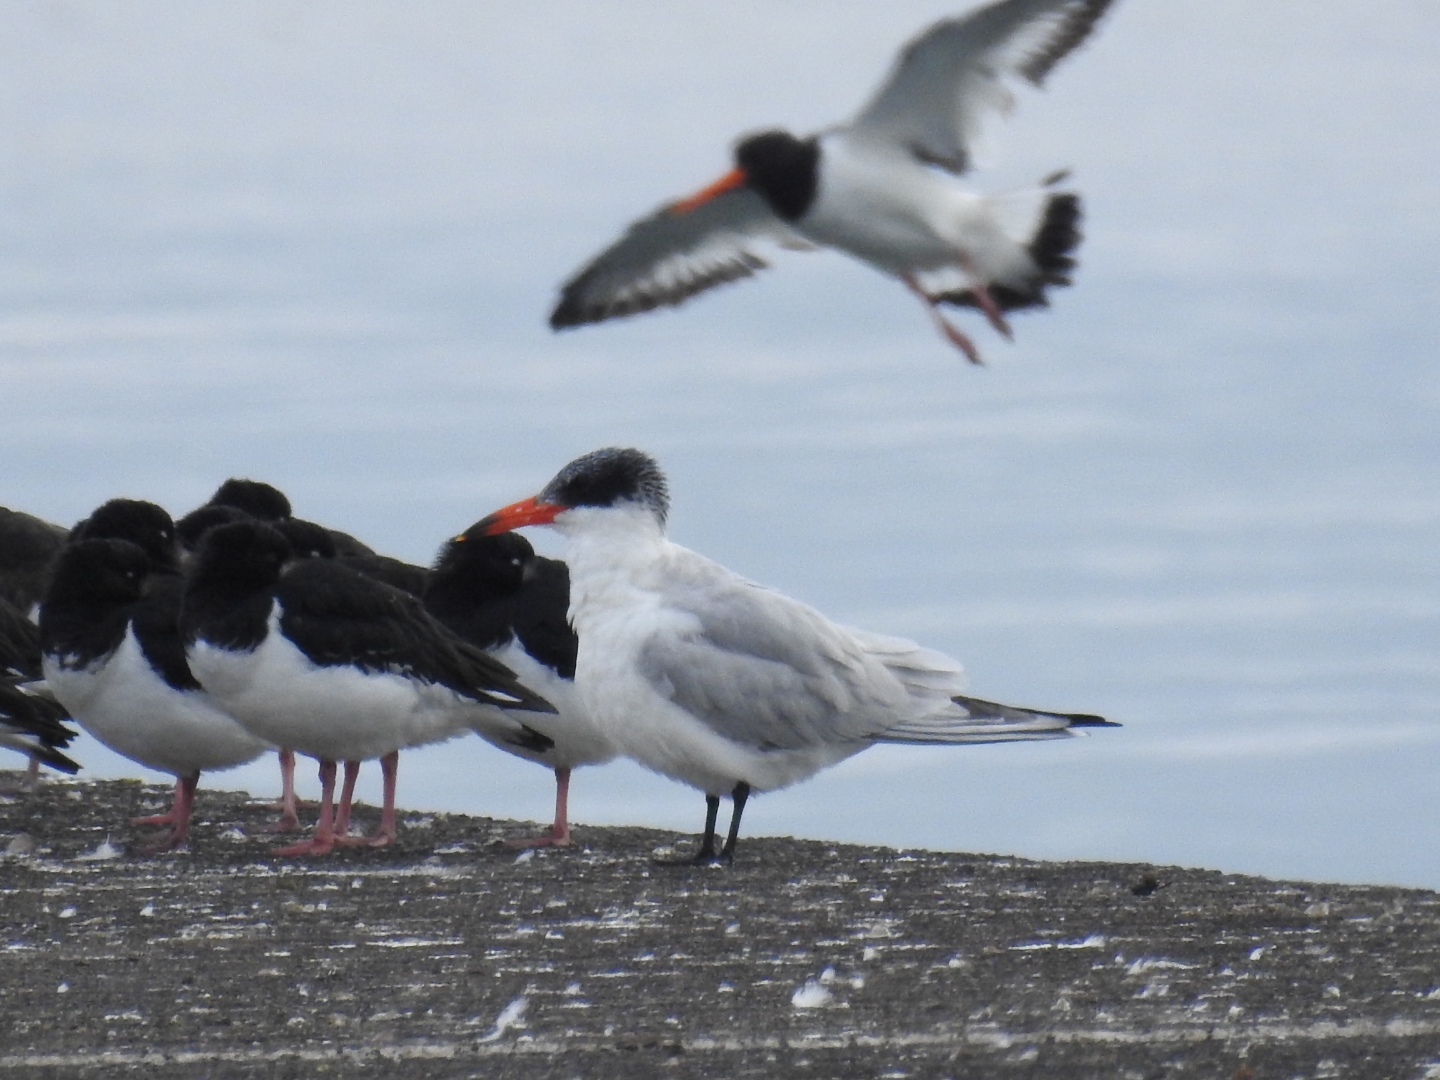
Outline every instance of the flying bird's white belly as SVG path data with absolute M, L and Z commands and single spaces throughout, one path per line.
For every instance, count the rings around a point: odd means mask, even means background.
M 70 668 L 48 655 L 44 660 L 44 672 L 49 686 L 79 725 L 109 748 L 145 766 L 179 776 L 238 766 L 274 747 L 245 729 L 203 690 L 180 691 L 170 686 L 149 666 L 131 627 L 112 656 L 87 668 Z
M 1023 245 L 1007 233 L 1000 208 L 1006 198 L 988 198 L 961 189 L 950 174 L 922 163 L 909 154 L 867 144 L 838 133 L 822 139 L 823 166 L 816 198 L 807 214 L 793 226 L 809 240 L 843 250 L 887 273 L 898 275 L 959 267 L 970 277 L 984 282 L 1014 278 L 1031 264 Z
M 816 198 L 807 212 L 794 227 L 809 240 L 843 250 L 894 275 L 954 263 L 956 248 L 951 222 L 974 197 L 958 190 L 939 173 L 904 155 L 878 152 L 836 135 L 822 139 L 822 165 Z

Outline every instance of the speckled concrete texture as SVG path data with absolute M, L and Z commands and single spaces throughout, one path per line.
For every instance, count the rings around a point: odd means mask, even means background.
M 1440 895 L 1389 888 L 1283 883 L 1196 870 L 863 848 L 789 839 L 748 839 L 732 868 L 666 867 L 656 857 L 684 853 L 692 838 L 637 829 L 577 827 L 575 848 L 518 855 L 499 841 L 529 834 L 530 826 L 454 815 L 407 815 L 398 845 L 296 861 L 270 857 L 269 807 L 243 794 L 201 789 L 192 851 L 149 859 L 128 855 L 129 817 L 164 805 L 167 790 L 134 782 L 46 782 L 38 792 L 0 795 L 0 1076 L 53 1077 L 577 1077 L 1198 1078 L 1440 1078 Z

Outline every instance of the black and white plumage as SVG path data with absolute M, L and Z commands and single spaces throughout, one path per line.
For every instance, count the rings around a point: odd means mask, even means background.
M 399 749 L 447 739 L 470 730 L 483 730 L 492 741 L 499 730 L 518 740 L 548 741 L 526 725 L 526 718 L 554 711 L 545 700 L 522 686 L 505 666 L 456 638 L 423 609 L 421 601 L 326 559 L 295 560 L 283 535 L 260 522 L 241 522 L 214 529 L 205 536 L 186 587 L 182 624 L 189 663 L 201 683 L 256 737 L 320 759 L 325 790 L 320 822 L 313 840 L 288 851 L 323 853 L 335 842 L 330 811 L 336 762 L 381 758 L 387 769 L 386 799 L 378 841 L 387 842 L 394 837 L 393 767 Z
M 39 763 L 73 775 L 79 771 L 79 765 L 60 751 L 69 746 L 77 733 L 62 723 L 69 715 L 43 684 L 42 655 L 38 626 L 4 597 L 0 597 L 0 745 L 26 754 L 31 760 L 25 783 L 30 788 L 37 781 Z
M 766 240 L 786 247 L 834 247 L 900 280 L 925 301 L 940 330 L 975 363 L 981 359 L 973 342 L 938 312 L 941 303 L 980 307 L 996 330 L 1010 337 L 1005 311 L 1046 305 L 1046 289 L 1070 284 L 1081 208 L 1077 194 L 1052 190 L 1061 173 L 1026 191 L 990 196 L 969 193 L 952 181 L 973 168 L 972 146 L 988 113 L 1008 110 L 1014 101 L 1007 80 L 1041 85 L 1055 64 L 1087 37 L 1112 0 L 1001 0 L 960 17 L 940 21 L 906 46 L 876 94 L 849 123 L 803 139 L 783 131 L 766 131 L 738 142 L 734 169 L 709 187 L 632 224 L 625 234 L 566 282 L 550 320 L 556 330 L 676 304 L 716 285 L 751 275 L 768 264 L 758 251 Z
M 665 538 L 668 489 L 656 461 L 636 449 L 605 449 L 571 462 L 536 496 L 503 508 L 475 526 L 491 535 L 524 525 L 551 524 L 565 535 L 571 579 L 570 618 L 580 638 L 575 683 L 593 720 L 627 757 L 706 793 L 709 813 L 699 861 L 715 859 L 714 824 L 720 795 L 731 794 L 736 804 L 722 860 L 733 855 L 743 805 L 750 792 L 784 788 L 879 742 L 954 744 L 1061 738 L 1079 727 L 1109 725 L 1101 717 L 1021 709 L 965 696 L 962 667 L 949 658 L 911 642 L 836 625 L 811 607 L 745 579 Z
M 556 706 L 557 715 L 533 722 L 551 741 L 547 747 L 527 742 L 499 741 L 497 746 L 524 759 L 551 767 L 556 779 L 555 815 L 550 830 L 524 846 L 563 846 L 569 844 L 568 789 L 572 768 L 609 761 L 617 753 L 610 739 L 592 722 L 574 685 L 578 639 L 568 620 L 569 574 L 563 561 L 538 556 L 528 541 L 516 534 L 489 536 L 473 527 L 447 543 L 436 558 L 424 597 L 426 608 L 459 637 L 489 652 L 517 674 L 518 679 Z
M 0 599 L 6 600 L 28 617 L 43 596 L 48 582 L 49 568 L 67 538 L 68 529 L 23 512 L 0 507 Z
M 370 576 L 417 595 L 422 591 L 426 570 L 377 553 L 348 533 L 294 517 L 291 501 L 283 492 L 269 483 L 243 478 L 230 478 L 223 482 L 206 504 L 183 516 L 177 524 L 187 559 L 192 560 L 205 533 L 215 527 L 240 521 L 265 521 L 284 534 L 297 558 L 336 558 Z M 294 784 L 294 753 L 289 747 L 281 747 L 278 754 L 282 780 L 281 817 L 273 827 L 279 833 L 298 828 L 298 804 Z M 337 840 L 348 840 L 349 800 L 359 768 L 359 762 L 347 762 L 344 789 L 336 824 Z
M 168 512 L 154 502 L 125 498 L 114 498 L 100 505 L 86 518 L 75 525 L 70 533 L 69 542 L 90 539 L 124 539 L 140 547 L 148 557 L 151 570 L 157 573 L 179 573 L 182 550 L 177 526 Z
M 177 849 L 187 844 L 193 799 L 200 772 L 230 768 L 252 760 L 272 747 L 250 734 L 212 700 L 189 670 L 177 628 L 183 585 L 175 573 L 157 572 L 143 548 L 123 539 L 85 539 L 72 542 L 61 553 L 41 610 L 40 632 L 45 676 L 51 691 L 83 728 L 109 748 L 145 766 L 176 776 L 175 801 L 169 813 L 145 822 L 170 825 L 172 830 L 149 850 Z
M 265 482 L 242 478 L 230 478 L 222 483 L 205 506 L 181 519 L 182 526 L 194 515 L 218 507 L 238 510 L 256 520 L 276 523 L 292 518 L 293 514 L 291 501 L 281 490 Z M 372 554 L 372 549 L 353 536 L 340 530 L 327 529 L 337 553 L 343 555 Z M 212 518 L 210 524 L 220 523 Z

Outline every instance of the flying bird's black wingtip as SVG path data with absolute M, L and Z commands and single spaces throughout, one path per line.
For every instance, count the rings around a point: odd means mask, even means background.
M 1036 86 L 1042 86 L 1047 76 L 1056 64 L 1081 44 L 1093 31 L 1096 24 L 1114 0 L 1075 0 L 1070 9 L 1060 20 L 1053 37 L 1028 57 L 1018 70 L 1021 76 Z
M 568 296 L 563 296 L 550 315 L 548 320 L 551 330 L 557 332 L 576 328 L 594 320 L 586 317 L 582 307 Z

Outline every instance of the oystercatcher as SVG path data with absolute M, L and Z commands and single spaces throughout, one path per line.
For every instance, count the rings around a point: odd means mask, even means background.
M 745 277 L 768 265 L 755 249 L 765 239 L 790 247 L 831 247 L 898 279 L 923 300 L 938 329 L 975 364 L 982 360 L 974 342 L 939 311 L 941 303 L 978 307 L 997 331 L 1011 338 L 1005 312 L 1047 305 L 1046 289 L 1071 284 L 1081 202 L 1073 192 L 1055 190 L 1066 174 L 1057 172 L 1032 189 L 995 195 L 972 194 L 952 181 L 973 168 L 972 146 L 985 114 L 1011 107 L 1010 78 L 1041 85 L 1055 64 L 1085 39 L 1112 0 L 1001 0 L 963 16 L 940 21 L 905 47 L 879 91 L 850 122 L 804 138 L 777 129 L 748 136 L 736 144 L 734 168 L 708 187 L 633 223 L 624 235 L 565 283 L 549 323 L 557 330 L 672 305 L 721 283 Z

